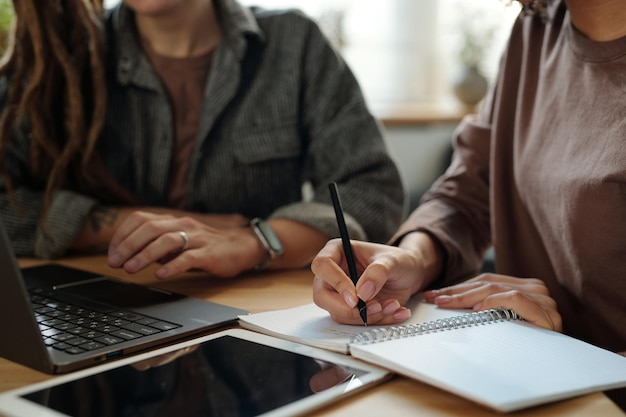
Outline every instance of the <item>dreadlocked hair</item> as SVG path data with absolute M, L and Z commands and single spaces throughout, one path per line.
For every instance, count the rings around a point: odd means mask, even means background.
M 23 129 L 29 144 L 29 162 L 36 182 L 45 190 L 41 221 L 45 220 L 54 192 L 64 187 L 71 188 L 88 195 L 97 196 L 98 200 L 109 203 L 132 203 L 134 199 L 131 194 L 117 183 L 106 169 L 95 151 L 98 138 L 104 123 L 106 107 L 106 89 L 103 17 L 102 0 L 13 0 L 15 18 L 6 52 L 0 63 L 0 75 L 9 81 L 5 104 L 0 117 L 0 173 L 6 184 L 9 195 L 14 194 L 6 163 L 7 151 L 11 134 Z

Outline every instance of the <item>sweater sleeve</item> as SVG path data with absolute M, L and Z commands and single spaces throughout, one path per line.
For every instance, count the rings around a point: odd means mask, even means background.
M 85 218 L 96 203 L 95 199 L 67 190 L 59 190 L 52 195 L 47 216 L 42 223 L 41 214 L 44 204 L 44 190 L 34 182 L 28 163 L 28 145 L 25 138 L 16 134 L 12 139 L 4 161 L 8 175 L 11 179 L 12 190 L 9 191 L 5 180 L 0 180 L 0 214 L 16 256 L 36 257 L 49 259 L 63 256 L 79 231 Z
M 454 139 L 455 149 L 452 162 L 448 169 L 432 186 L 422 199 L 421 203 L 403 224 L 390 241 L 397 242 L 406 234 L 412 231 L 423 231 L 431 235 L 443 249 L 445 253 L 445 268 L 436 285 L 448 285 L 468 277 L 477 273 L 482 263 L 483 257 L 491 242 L 489 204 L 489 178 L 490 126 L 474 116 L 467 116 L 457 128 Z
M 306 176 L 312 186 L 312 199 L 280 208 L 273 216 L 284 217 L 310 224 L 323 231 L 330 237 L 339 236 L 328 188 L 328 182 L 337 182 L 346 216 L 346 222 L 352 238 L 382 242 L 386 241 L 398 227 L 405 213 L 405 195 L 399 172 L 389 153 L 381 128 L 368 109 L 357 81 L 344 61 L 332 48 L 314 23 L 309 22 L 310 28 L 305 46 L 303 116 L 308 148 Z

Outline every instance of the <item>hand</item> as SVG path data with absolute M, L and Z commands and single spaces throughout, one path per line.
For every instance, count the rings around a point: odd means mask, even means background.
M 108 206 L 95 206 L 85 219 L 83 225 L 71 245 L 70 250 L 81 253 L 105 253 L 115 232 L 128 216 L 135 212 L 139 211 L 162 215 L 168 214 L 177 217 L 190 217 L 214 228 L 225 229 L 246 225 L 250 220 L 239 214 L 204 214 L 163 207 L 145 207 L 139 208 Z
M 344 382 L 351 378 L 354 374 L 343 367 L 333 364 L 323 364 L 320 371 L 312 376 L 309 382 L 309 386 L 314 393 L 321 392 Z
M 108 253 L 108 264 L 113 267 L 123 267 L 128 273 L 135 273 L 156 262 L 163 264 L 155 272 L 157 278 L 164 279 L 192 269 L 201 269 L 219 277 L 231 277 L 256 266 L 265 254 L 252 230 L 246 227 L 214 228 L 192 217 L 178 217 L 168 214 L 159 214 L 137 211 L 130 214 L 115 231 L 110 243 Z M 185 231 L 188 238 L 187 242 L 179 232 Z
M 334 321 L 349 324 L 363 324 L 356 308 L 358 298 L 366 301 L 369 324 L 389 324 L 402 322 L 410 316 L 411 312 L 403 306 L 411 296 L 423 286 L 425 269 L 422 260 L 414 251 L 392 246 L 356 241 L 351 242 L 357 266 L 357 272 L 361 274 L 356 289 L 346 272 L 347 266 L 340 238 L 328 242 L 313 260 L 311 267 L 315 274 L 313 286 L 313 297 L 316 304 L 329 312 Z
M 488 273 L 490 274 L 483 274 L 459 284 L 441 289 L 423 292 L 426 301 L 433 302 L 443 308 L 471 308 L 475 311 L 497 308 L 501 307 L 514 310 L 527 321 L 541 327 L 562 332 L 562 319 L 557 310 L 556 301 L 551 297 L 547 288 L 542 280 L 529 278 L 516 278 L 508 276 Z

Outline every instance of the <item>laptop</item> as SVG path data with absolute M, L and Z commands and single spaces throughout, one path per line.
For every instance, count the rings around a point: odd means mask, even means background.
M 49 374 L 66 373 L 176 342 L 235 322 L 240 314 L 248 314 L 247 311 L 183 295 L 141 285 L 53 263 L 20 269 L 4 226 L 0 220 L 0 342 L 0 356 L 10 360 Z

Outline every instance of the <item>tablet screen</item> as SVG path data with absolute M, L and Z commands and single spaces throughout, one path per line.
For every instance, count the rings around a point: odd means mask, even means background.
M 350 367 L 338 365 L 296 353 L 226 335 L 172 353 L 133 364 L 120 367 L 24 395 L 26 399 L 71 416 L 88 416 L 92 417 L 121 416 L 255 416 L 272 410 L 340 384 L 349 384 L 351 380 L 359 378 L 364 372 Z

